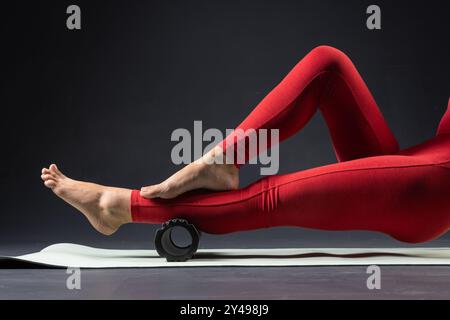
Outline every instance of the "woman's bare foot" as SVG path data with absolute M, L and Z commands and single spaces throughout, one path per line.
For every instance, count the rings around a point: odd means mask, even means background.
M 90 183 L 70 179 L 60 172 L 56 165 L 52 164 L 49 168 L 43 168 L 41 177 L 45 186 L 51 189 L 59 197 L 83 213 L 96 230 L 105 235 L 111 235 L 123 224 L 131 222 L 130 203 L 131 190 L 125 189 L 108 187 Z
M 141 188 L 141 196 L 147 198 L 159 198 L 170 199 L 191 190 L 200 189 L 207 189 L 217 191 L 236 190 L 239 186 L 239 171 L 234 164 L 222 164 L 214 163 L 213 160 L 216 157 L 223 157 L 221 148 L 215 148 L 198 160 L 186 166 L 163 182 L 159 184 Z

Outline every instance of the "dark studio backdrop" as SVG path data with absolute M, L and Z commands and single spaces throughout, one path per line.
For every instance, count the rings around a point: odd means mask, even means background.
M 40 181 L 40 169 L 54 162 L 71 177 L 115 186 L 135 188 L 159 182 L 179 168 L 171 163 L 170 152 L 174 144 L 169 138 L 175 128 L 193 129 L 193 120 L 202 120 L 205 128 L 233 129 L 306 53 L 317 45 L 326 44 L 340 48 L 351 57 L 371 90 L 385 117 L 403 148 L 419 143 L 433 136 L 449 99 L 450 52 L 448 16 L 450 7 L 447 1 L 384 1 L 288 0 L 128 1 L 55 1 L 2 3 L 0 39 L 1 47 L 1 186 L 0 240 L 2 245 L 72 242 L 109 247 L 151 247 L 155 225 L 126 225 L 109 239 L 95 232 L 83 216 L 53 195 Z M 322 232 L 291 228 L 278 228 L 219 236 L 205 236 L 201 246 L 360 246 L 364 240 L 370 245 L 402 245 L 384 235 L 362 232 Z M 318 113 L 303 131 L 280 146 L 281 174 L 333 162 L 335 158 L 324 122 Z M 66 28 L 66 9 L 71 3 L 80 6 L 82 14 L 82 30 L 71 31 Z M 366 8 L 372 4 L 380 5 L 382 15 L 382 30 L 372 31 L 366 28 Z M 259 167 L 247 166 L 241 172 L 242 186 L 259 178 Z M 437 241 L 450 241 L 449 235 Z

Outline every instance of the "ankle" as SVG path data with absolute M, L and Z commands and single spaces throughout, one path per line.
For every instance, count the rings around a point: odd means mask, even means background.
M 102 224 L 106 232 L 110 234 L 114 233 L 118 228 L 124 224 L 131 222 L 124 213 L 122 209 L 122 201 L 115 191 L 103 190 L 100 195 L 98 204 L 100 211 L 100 215 L 102 219 Z

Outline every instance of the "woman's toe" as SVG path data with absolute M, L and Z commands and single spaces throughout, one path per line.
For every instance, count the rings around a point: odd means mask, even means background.
M 64 175 L 55 164 L 55 173 L 60 176 L 63 177 L 64 177 Z
M 44 181 L 44 185 L 49 188 L 53 188 L 56 187 L 57 184 L 56 181 L 52 180 L 53 179 L 49 179 Z
M 149 198 L 149 199 L 159 197 L 162 191 L 162 188 L 160 184 L 156 185 L 154 185 L 141 188 L 141 190 L 140 194 L 142 197 Z
M 49 168 L 50 171 L 55 174 L 60 174 L 60 172 L 56 165 L 55 164 L 51 164 Z

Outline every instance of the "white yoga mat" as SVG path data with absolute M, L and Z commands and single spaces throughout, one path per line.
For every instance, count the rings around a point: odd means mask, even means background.
M 372 248 L 368 249 L 360 248 L 327 248 L 267 249 L 200 249 L 191 260 L 184 262 L 168 262 L 163 258 L 159 257 L 155 250 L 120 250 L 100 249 L 74 244 L 67 244 L 63 243 L 49 246 L 38 252 L 15 257 L 0 257 L 0 267 L 2 262 L 18 262 L 57 267 L 104 268 L 142 268 L 165 267 L 203 267 L 226 266 L 320 266 L 385 265 L 450 265 L 450 248 Z

